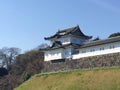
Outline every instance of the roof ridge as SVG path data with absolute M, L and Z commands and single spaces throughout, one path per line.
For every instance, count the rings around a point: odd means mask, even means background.
M 116 36 L 114 37 L 108 38 L 95 41 L 91 41 L 93 42 L 97 42 L 100 41 L 109 40 L 117 38 L 119 38 L 120 36 Z
M 84 45 L 97 43 L 103 42 L 107 42 L 105 41 L 109 42 L 113 41 L 118 40 L 120 39 L 120 36 L 116 36 L 116 37 L 109 38 L 100 40 L 95 41 L 85 42 Z
M 76 26 L 75 26 L 68 28 L 62 29 L 57 31 L 59 32 L 63 32 L 69 30 L 67 31 L 71 31 L 71 29 L 79 27 L 79 25 Z
M 73 34 L 78 36 L 82 36 L 87 39 L 90 39 L 91 37 L 92 36 L 88 36 L 83 33 L 79 27 L 79 25 L 72 27 L 61 30 L 60 30 L 57 32 L 55 32 L 57 33 L 49 37 L 46 37 L 45 40 L 48 40 L 54 38 L 60 38 L 61 36 L 68 35 L 72 35 Z

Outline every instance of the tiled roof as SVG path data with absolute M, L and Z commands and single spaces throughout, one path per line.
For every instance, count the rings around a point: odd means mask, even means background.
M 85 43 L 83 43 L 83 45 L 76 44 L 72 43 L 62 45 L 60 42 L 55 45 L 52 45 L 52 46 L 45 49 L 43 50 L 51 50 L 55 49 L 64 48 L 70 46 L 71 46 L 78 49 L 83 48 L 94 46 L 98 46 L 99 45 L 111 43 L 120 41 L 120 36 L 116 37 L 110 38 L 103 40 L 93 41 Z
M 105 44 L 116 42 L 120 41 L 120 36 L 116 36 L 116 37 L 109 38 L 102 40 L 93 41 L 85 43 L 81 46 L 80 47 L 80 48 L 84 48 L 94 46 Z
M 91 36 L 87 36 L 82 33 L 79 27 L 80 26 L 76 26 L 74 27 L 68 28 L 63 30 L 59 30 L 55 35 L 48 37 L 45 38 L 45 40 L 47 40 L 55 38 L 59 38 L 63 36 L 70 35 L 78 36 L 83 37 L 87 39 L 93 38 Z
M 51 48 L 54 47 L 61 47 L 62 45 L 63 44 L 59 41 L 55 41 L 51 47 Z
M 63 48 L 71 46 L 75 48 L 79 48 L 81 46 L 79 44 L 69 43 L 70 44 L 59 45 L 53 46 L 53 45 L 48 47 L 43 50 L 47 51 L 45 50 L 51 50 L 56 49 Z

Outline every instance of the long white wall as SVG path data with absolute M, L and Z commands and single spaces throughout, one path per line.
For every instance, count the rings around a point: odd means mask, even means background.
M 77 59 L 85 57 L 93 56 L 107 54 L 120 52 L 120 42 L 114 42 L 116 43 L 105 44 L 97 46 L 88 47 L 88 48 L 79 49 L 79 53 L 75 55 L 72 55 L 72 59 Z
M 79 49 L 78 48 L 79 52 L 73 55 L 72 56 L 73 51 L 72 48 L 68 47 L 63 49 L 59 49 L 47 51 L 45 53 L 45 61 L 48 61 L 57 59 L 61 59 L 68 58 L 77 59 L 85 57 L 93 56 L 107 54 L 120 52 L 120 41 L 118 42 L 106 44 L 95 46 L 85 48 Z

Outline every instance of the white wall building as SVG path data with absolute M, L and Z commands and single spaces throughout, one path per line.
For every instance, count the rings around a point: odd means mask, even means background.
M 120 39 L 119 35 L 118 37 L 109 38 L 104 40 L 90 41 L 88 40 L 92 38 L 91 36 L 87 36 L 81 32 L 80 28 L 78 27 L 80 26 L 75 26 L 77 27 L 74 27 L 58 31 L 56 34 L 50 37 L 45 38 L 45 40 L 49 40 L 51 43 L 50 47 L 49 47 L 45 49 L 44 48 L 45 56 L 45 61 L 50 61 L 63 60 L 67 58 L 70 59 L 78 59 L 80 58 L 93 56 L 107 54 L 120 52 Z

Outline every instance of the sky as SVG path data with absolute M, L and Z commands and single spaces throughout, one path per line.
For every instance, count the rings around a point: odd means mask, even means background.
M 24 52 L 32 49 L 37 47 L 38 46 L 43 43 L 49 43 L 43 39 L 45 38 L 43 37 L 48 37 L 54 34 L 59 30 L 79 25 L 79 26 L 84 34 L 93 36 L 93 38 L 98 37 L 98 36 L 102 39 L 103 39 L 107 38 L 110 34 L 118 32 L 120 32 L 120 0 L 0 0 L 0 48 L 7 47 L 15 47 L 19 48 Z

